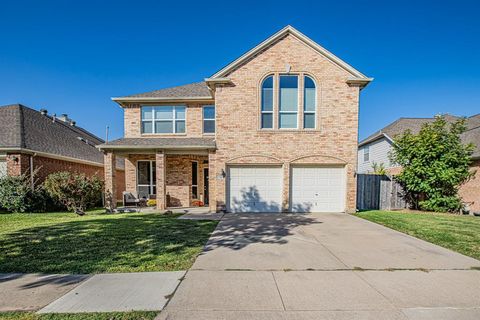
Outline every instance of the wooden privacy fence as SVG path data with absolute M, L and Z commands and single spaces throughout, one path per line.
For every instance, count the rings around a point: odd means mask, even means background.
M 402 187 L 390 176 L 385 175 L 365 174 L 357 174 L 357 210 L 384 210 L 403 209 L 407 207 L 406 201 L 404 200 Z

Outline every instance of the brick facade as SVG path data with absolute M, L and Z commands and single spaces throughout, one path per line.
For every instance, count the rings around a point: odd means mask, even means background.
M 472 171 L 475 171 L 475 176 L 468 182 L 461 186 L 459 193 L 462 198 L 465 202 L 469 203 L 470 209 L 475 212 L 480 212 L 480 159 L 477 159 L 472 163 L 471 168 Z
M 248 159 L 254 163 L 281 163 L 284 167 L 284 181 L 283 204 L 285 210 L 288 205 L 290 165 L 303 156 L 303 163 L 322 165 L 327 163 L 345 165 L 347 174 L 347 195 L 346 207 L 348 211 L 354 211 L 356 207 L 356 185 L 355 172 L 357 157 L 357 141 L 359 88 L 346 83 L 351 75 L 290 34 L 268 48 L 228 75 L 234 85 L 218 86 L 215 93 L 217 118 L 217 128 L 216 141 L 217 145 L 215 171 L 212 175 L 219 175 L 222 171 L 227 169 L 227 165 Z M 307 74 L 315 79 L 317 88 L 317 128 L 313 130 L 259 130 L 260 108 L 260 84 L 266 75 L 284 73 L 286 63 L 291 66 L 291 74 Z M 216 191 L 217 206 L 225 206 L 226 196 L 225 179 L 217 180 Z M 300 89 L 299 110 L 303 110 L 303 93 Z M 303 116 L 300 111 L 299 117 L 301 129 Z M 278 101 L 274 104 L 278 107 Z
M 48 157 L 38 156 L 33 156 L 33 169 L 37 170 L 36 183 L 42 183 L 48 175 L 55 172 L 66 171 L 78 173 L 83 173 L 89 176 L 96 175 L 102 179 L 104 179 L 104 167 L 99 165 L 98 166 L 81 163 L 72 162 Z M 29 154 L 14 153 L 10 154 L 7 154 L 6 160 L 7 164 L 7 174 L 11 176 L 16 176 L 25 173 L 30 174 L 30 163 L 32 156 Z M 119 190 L 123 190 L 125 187 L 125 176 L 123 170 L 116 170 L 116 177 L 115 184 Z M 117 193 L 117 197 L 121 197 L 121 191 Z
M 346 211 L 353 212 L 356 208 L 356 184 L 355 171 L 357 160 L 357 136 L 358 124 L 359 86 L 346 84 L 352 75 L 291 34 L 288 34 L 225 76 L 231 80 L 231 84 L 217 84 L 215 88 L 216 123 L 216 151 L 211 151 L 201 161 L 202 165 L 208 166 L 210 174 L 209 185 L 209 198 L 210 208 L 217 210 L 226 206 L 226 183 L 225 174 L 231 164 L 275 164 L 283 167 L 283 211 L 288 210 L 289 204 L 291 167 L 296 165 L 341 166 L 346 168 Z M 274 102 L 274 130 L 260 130 L 260 86 L 264 78 L 269 75 L 277 76 L 285 73 L 286 65 L 290 68 L 289 73 L 298 75 L 302 89 L 303 75 L 307 75 L 315 80 L 317 101 L 316 118 L 316 129 L 296 129 L 292 130 L 278 129 L 278 96 Z M 169 196 L 173 205 L 186 206 L 191 204 L 191 162 L 194 156 L 175 156 L 167 154 L 165 158 L 165 191 Z M 152 137 L 168 137 L 173 135 L 141 135 L 141 104 L 125 103 L 125 138 Z M 197 103 L 187 103 L 186 133 L 174 137 L 202 137 L 202 105 Z M 136 160 L 141 159 L 153 159 L 160 156 L 153 153 L 149 155 L 128 155 L 126 162 L 126 190 L 136 192 Z M 303 90 L 299 90 L 299 108 L 298 112 L 299 128 L 303 128 Z M 203 170 L 199 171 L 199 193 L 203 192 Z M 278 81 L 274 82 L 278 92 Z M 163 103 L 151 103 L 157 105 Z

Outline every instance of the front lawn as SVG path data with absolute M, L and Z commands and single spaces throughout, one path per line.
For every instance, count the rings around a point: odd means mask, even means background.
M 102 214 L 97 210 L 82 217 L 69 213 L 19 214 L 0 214 L 0 272 L 76 273 L 129 272 L 187 270 L 201 251 L 209 236 L 216 226 L 217 221 L 197 221 L 176 219 L 177 216 L 168 216 L 152 213 Z
M 477 217 L 435 213 L 411 213 L 380 211 L 366 211 L 357 213 L 357 216 L 416 237 L 458 252 L 480 260 L 480 218 Z
M 30 312 L 7 312 L 3 313 L 0 313 L 0 320 L 151 320 L 155 318 L 158 312 L 123 312 L 101 313 L 87 313 L 65 314 L 38 314 Z

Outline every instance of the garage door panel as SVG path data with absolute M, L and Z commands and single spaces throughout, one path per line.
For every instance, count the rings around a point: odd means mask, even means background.
M 233 167 L 229 168 L 228 183 L 228 201 L 229 211 L 234 212 L 281 212 L 282 182 L 282 172 L 281 167 L 256 167 L 247 166 L 243 167 Z
M 345 172 L 344 168 L 314 167 L 292 167 L 291 198 L 291 210 L 295 212 L 343 212 L 345 208 Z

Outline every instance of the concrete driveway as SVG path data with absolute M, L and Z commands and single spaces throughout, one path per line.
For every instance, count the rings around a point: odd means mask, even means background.
M 198 258 L 162 314 L 159 319 L 426 319 L 480 319 L 480 270 L 480 261 L 459 254 L 353 216 L 344 214 L 283 215 L 273 214 L 254 214 L 236 215 L 228 214 L 222 219 L 203 252 Z

